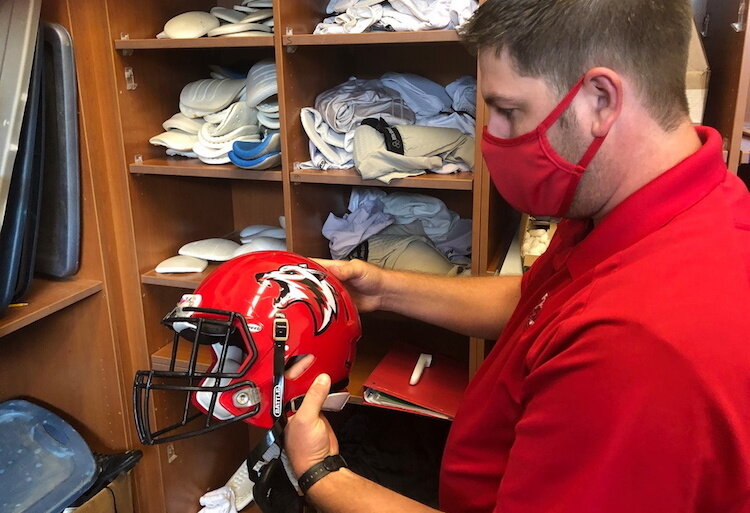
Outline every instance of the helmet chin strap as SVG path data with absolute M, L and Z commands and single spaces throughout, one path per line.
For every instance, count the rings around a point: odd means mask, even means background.
M 263 513 L 299 513 L 303 511 L 304 502 L 296 479 L 283 449 L 283 434 L 287 421 L 286 410 L 296 411 L 304 396 L 295 398 L 285 405 L 283 401 L 286 344 L 289 332 L 289 324 L 284 314 L 277 313 L 273 325 L 274 359 L 273 400 L 271 412 L 274 423 L 250 453 L 247 459 L 234 474 L 227 484 L 235 493 L 237 510 L 241 510 L 254 500 Z M 323 408 L 330 411 L 340 411 L 346 403 L 349 397 L 348 392 L 338 392 L 329 395 Z M 346 387 L 347 382 L 334 384 L 334 389 L 340 390 Z
M 237 509 L 241 510 L 254 499 L 263 513 L 302 513 L 304 502 L 299 492 L 299 487 L 283 450 L 283 432 L 287 421 L 283 399 L 286 344 L 289 333 L 289 323 L 284 314 L 277 312 L 273 324 L 274 358 L 274 370 L 271 415 L 274 421 L 272 428 L 268 430 L 252 451 L 247 459 L 227 484 L 231 486 L 233 482 L 240 489 L 235 491 Z M 238 482 L 245 474 L 248 482 L 242 483 Z
M 283 313 L 277 313 L 274 319 L 273 325 L 274 359 L 273 400 L 271 411 L 272 416 L 275 422 L 278 422 L 280 418 L 284 417 L 283 404 L 286 343 L 289 335 L 289 323 L 286 317 Z

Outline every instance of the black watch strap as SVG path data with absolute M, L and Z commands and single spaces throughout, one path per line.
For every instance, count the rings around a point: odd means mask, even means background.
M 322 461 L 314 465 L 300 476 L 298 480 L 298 484 L 303 493 L 307 493 L 307 492 L 311 486 L 330 473 L 347 467 L 346 462 L 342 456 L 338 454 L 328 456 Z

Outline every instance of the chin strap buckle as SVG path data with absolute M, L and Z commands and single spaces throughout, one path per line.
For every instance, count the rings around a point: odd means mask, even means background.
M 285 363 L 286 345 L 289 335 L 289 322 L 283 313 L 277 313 L 274 319 L 273 324 L 274 356 L 274 379 L 272 413 L 274 420 L 278 421 L 283 415 L 284 379 Z

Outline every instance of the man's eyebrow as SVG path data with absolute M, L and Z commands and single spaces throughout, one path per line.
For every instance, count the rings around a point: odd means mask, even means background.
M 484 97 L 485 103 L 490 104 L 497 104 L 501 103 L 505 105 L 514 106 L 518 106 L 523 105 L 522 101 L 518 99 L 496 94 L 491 93 Z

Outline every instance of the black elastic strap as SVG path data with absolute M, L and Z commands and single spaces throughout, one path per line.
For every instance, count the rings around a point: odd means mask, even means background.
M 387 150 L 404 156 L 404 146 L 402 137 L 399 131 L 394 127 L 390 125 L 382 118 L 366 118 L 360 123 L 369 126 L 375 129 L 383 135 L 385 144 Z
M 259 478 L 253 489 L 253 497 L 257 505 L 263 513 L 302 513 L 304 501 L 297 493 L 289 479 L 283 464 L 280 459 L 274 459 L 261 469 Z
M 348 260 L 357 259 L 364 261 L 368 261 L 369 253 L 369 241 L 365 240 L 354 248 L 344 259 Z
M 311 486 L 312 486 L 325 476 L 342 468 L 348 468 L 347 464 L 343 457 L 339 454 L 327 456 L 324 460 L 314 465 L 300 476 L 298 480 L 298 484 L 302 492 L 306 494 Z

